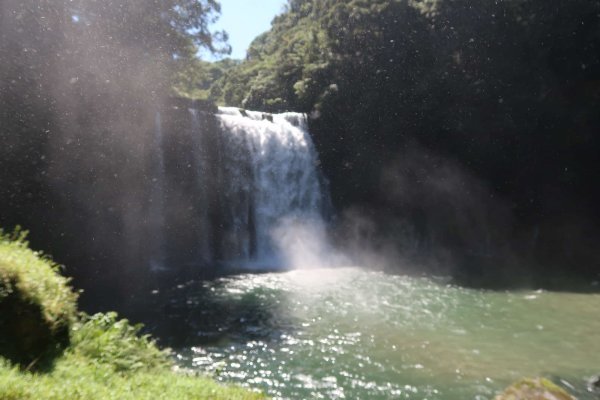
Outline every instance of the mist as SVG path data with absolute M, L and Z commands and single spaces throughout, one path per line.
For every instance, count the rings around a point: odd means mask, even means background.
M 331 241 L 326 225 L 321 218 L 309 218 L 287 217 L 280 221 L 272 231 L 271 235 L 282 261 L 283 268 L 296 269 L 311 269 L 354 266 L 354 261 L 341 250 L 335 247 Z
M 333 254 L 334 263 L 363 266 L 367 268 L 419 275 L 425 273 L 457 277 L 465 283 L 482 282 L 492 276 L 500 282 L 508 282 L 525 260 L 516 254 L 511 237 L 514 231 L 513 217 L 507 202 L 497 196 L 490 187 L 451 158 L 440 155 L 413 142 L 408 145 L 383 167 L 379 179 L 378 198 L 384 200 L 377 205 L 356 203 L 334 214 L 331 226 L 325 229 L 306 224 L 299 226 L 292 224 L 292 229 L 285 230 L 281 240 L 288 250 L 293 265 L 297 265 L 303 251 L 310 254 Z M 319 238 L 318 243 L 328 243 L 322 247 L 311 243 L 310 238 Z M 313 255 L 304 257 L 312 261 Z
M 30 239 L 35 247 L 56 255 L 58 262 L 66 264 L 68 273 L 96 300 L 104 296 L 95 288 L 109 285 L 117 298 L 126 297 L 137 288 L 151 284 L 147 269 L 151 259 L 160 257 L 158 226 L 163 223 L 152 216 L 157 200 L 152 198 L 152 187 L 161 173 L 159 158 L 174 159 L 168 154 L 160 155 L 173 149 L 174 139 L 167 139 L 163 150 L 156 140 L 156 131 L 161 130 L 167 135 L 176 130 L 172 116 L 165 117 L 162 126 L 158 126 L 156 115 L 176 108 L 171 91 L 174 73 L 199 46 L 218 51 L 219 37 L 205 35 L 218 9 L 203 2 L 187 6 L 186 15 L 171 12 L 171 5 L 153 1 L 122 1 L 100 2 L 74 1 L 26 1 L 8 0 L 2 2 L 0 12 L 0 101 L 2 112 L 2 177 L 0 224 L 7 229 L 20 225 L 31 231 Z M 167 205 L 186 215 L 190 202 L 178 201 L 191 191 L 182 185 L 170 185 L 172 201 Z M 190 36 L 192 27 L 197 36 Z

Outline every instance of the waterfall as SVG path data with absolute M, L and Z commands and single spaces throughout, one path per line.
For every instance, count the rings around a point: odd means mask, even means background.
M 165 269 L 165 236 L 164 231 L 165 219 L 164 215 L 165 209 L 165 168 L 163 142 L 162 121 L 161 114 L 158 110 L 155 114 L 154 144 L 156 159 L 152 176 L 150 195 L 149 219 L 152 235 L 152 246 L 150 262 L 150 269 L 153 271 L 160 271 Z
M 317 166 L 318 158 L 309 133 L 306 115 L 297 113 L 268 114 L 231 108 L 219 108 L 216 114 L 188 106 L 172 108 L 165 124 L 160 113 L 156 113 L 151 187 L 149 191 L 149 216 L 151 252 L 151 270 L 158 271 L 167 268 L 186 268 L 194 270 L 204 267 L 229 266 L 235 268 L 273 268 L 289 266 L 285 262 L 279 241 L 273 240 L 273 235 L 282 236 L 281 226 L 294 221 L 322 221 L 324 205 L 328 198 L 324 193 Z
M 317 167 L 318 158 L 308 130 L 306 115 L 297 113 L 268 114 L 222 107 L 217 115 L 221 136 L 223 178 L 221 190 L 225 231 L 223 237 L 227 251 L 226 260 L 232 263 L 263 267 L 275 267 L 280 261 L 271 236 L 280 223 L 289 218 L 321 220 L 324 200 Z
M 203 264 L 209 263 L 213 259 L 210 242 L 211 233 L 209 215 L 209 202 L 206 194 L 209 190 L 210 184 L 208 177 L 210 171 L 209 161 L 207 158 L 207 143 L 203 136 L 205 132 L 200 121 L 199 113 L 196 109 L 190 108 L 188 110 L 190 114 L 191 122 L 191 132 L 193 147 L 193 155 L 197 176 L 197 183 L 199 190 L 203 195 L 199 196 L 197 203 L 197 208 L 199 213 L 198 230 L 198 237 L 199 241 L 198 246 L 199 261 Z

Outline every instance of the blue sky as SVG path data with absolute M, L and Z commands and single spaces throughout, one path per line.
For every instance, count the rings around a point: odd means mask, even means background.
M 223 29 L 229 33 L 229 43 L 232 47 L 232 51 L 231 58 L 236 58 L 241 59 L 245 57 L 247 49 L 250 43 L 255 37 L 269 29 L 273 17 L 281 13 L 286 0 L 220 0 L 222 10 L 220 18 L 214 26 L 214 29 L 219 30 Z

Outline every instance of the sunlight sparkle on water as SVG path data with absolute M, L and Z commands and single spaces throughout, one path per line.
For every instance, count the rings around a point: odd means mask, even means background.
M 183 365 L 202 370 L 219 371 L 219 379 L 262 388 L 274 398 L 288 399 L 311 398 L 427 399 L 454 400 L 469 398 L 488 399 L 509 383 L 525 376 L 544 376 L 561 379 L 577 388 L 579 399 L 592 399 L 585 388 L 586 380 L 598 371 L 596 356 L 600 351 L 600 321 L 596 318 L 600 303 L 600 296 L 549 292 L 494 292 L 453 287 L 430 279 L 390 275 L 349 268 L 310 269 L 224 278 L 212 284 L 214 299 L 240 312 L 240 317 L 227 323 L 216 318 L 214 331 L 222 332 L 213 342 L 190 349 L 180 349 Z

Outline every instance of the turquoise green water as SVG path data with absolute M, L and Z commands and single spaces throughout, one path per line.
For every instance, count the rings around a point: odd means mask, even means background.
M 275 398 L 292 399 L 489 399 L 511 382 L 527 376 L 546 376 L 567 387 L 581 399 L 597 399 L 586 388 L 586 380 L 600 372 L 600 295 L 531 291 L 499 292 L 460 288 L 432 279 L 397 276 L 351 268 L 309 270 L 229 277 L 204 285 L 212 304 L 222 304 L 222 310 L 236 310 L 230 318 L 215 318 L 221 321 L 205 331 L 198 331 L 198 345 L 178 350 L 178 359 L 182 366 L 203 371 L 213 371 L 222 380 L 262 389 Z

